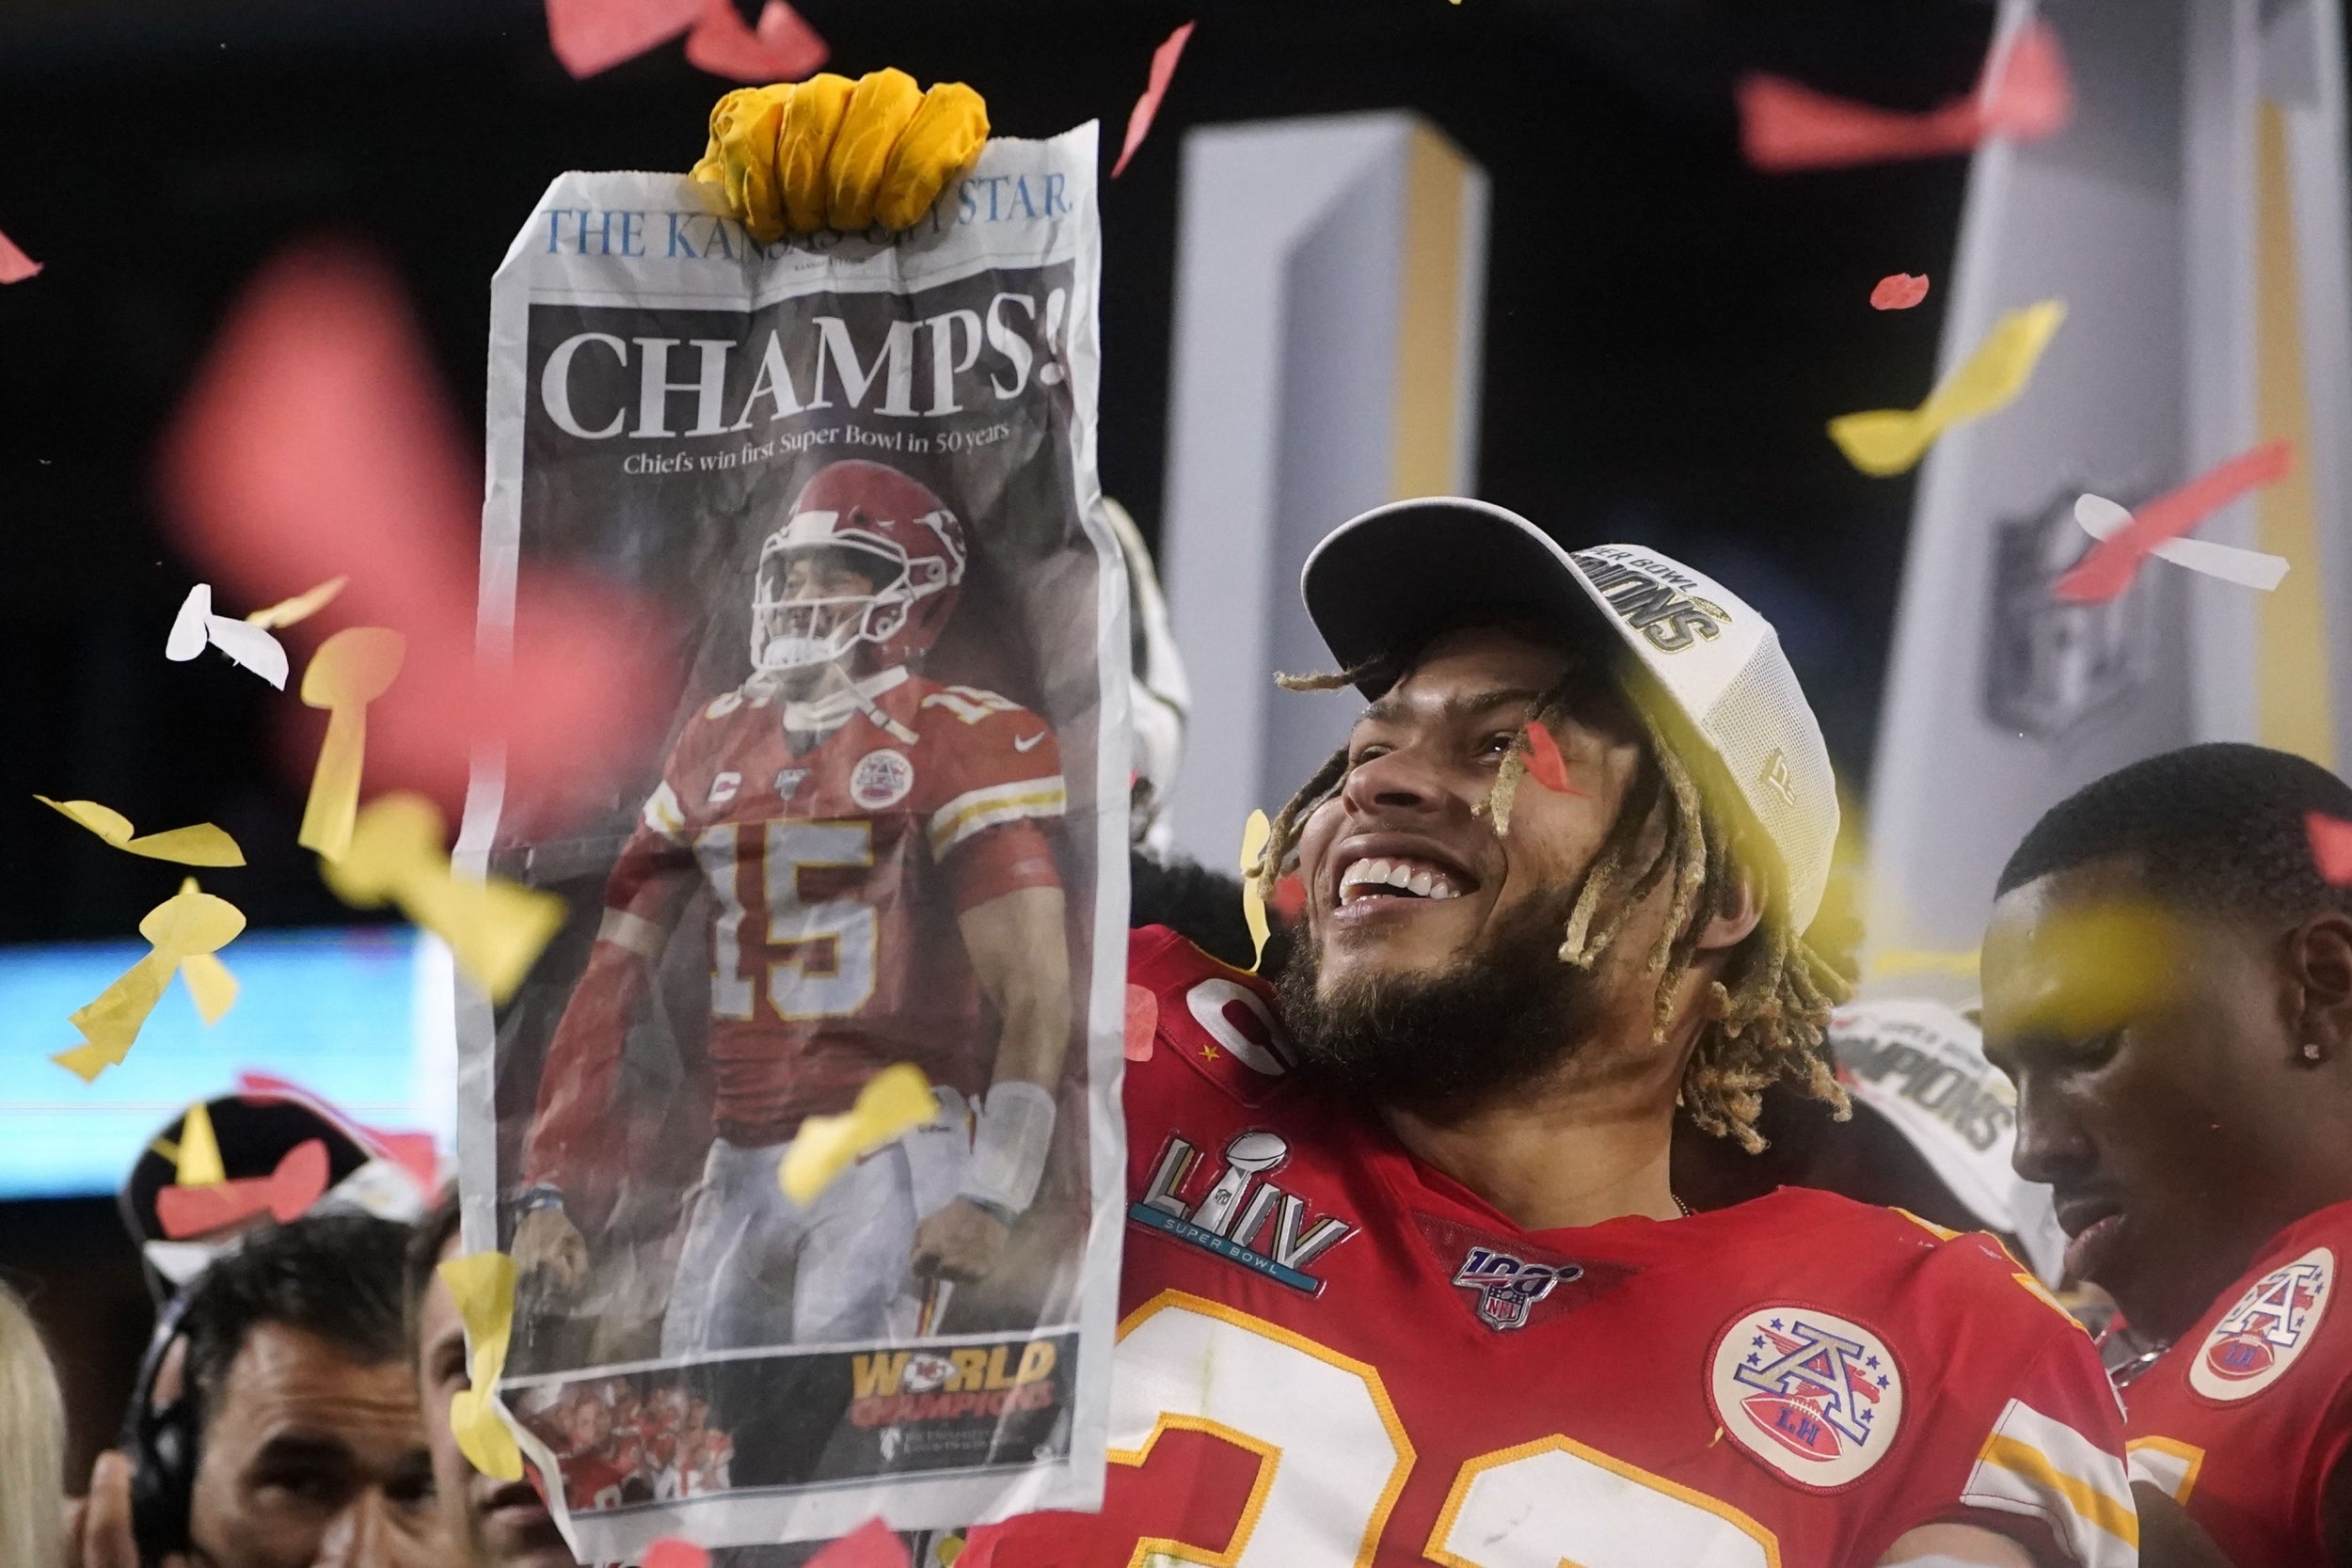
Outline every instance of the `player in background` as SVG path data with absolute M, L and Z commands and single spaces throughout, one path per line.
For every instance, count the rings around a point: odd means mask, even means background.
M 587 1244 L 564 1210 L 565 1182 L 595 1171 L 625 1038 L 688 897 L 699 883 L 711 894 L 708 1052 L 716 1084 L 716 1131 L 662 1331 L 662 1352 L 904 1336 L 916 1330 L 917 1275 L 970 1280 L 987 1275 L 1037 1189 L 1051 1138 L 1072 1011 L 1063 894 L 1048 829 L 1066 804 L 1056 739 L 1045 721 L 994 692 L 937 683 L 914 672 L 955 609 L 969 550 L 962 521 L 927 486 L 882 464 L 851 459 L 825 467 L 800 492 L 760 551 L 754 597 L 750 678 L 690 718 L 610 881 L 599 937 L 552 1040 L 521 1163 L 528 1188 L 514 1246 L 519 1266 L 577 1284 Z M 846 1170 L 803 1211 L 780 1193 L 776 1169 L 804 1117 L 845 1111 L 876 1070 L 901 1061 L 922 1067 L 943 1101 L 940 1119 Z M 795 1281 L 787 1304 L 764 1281 L 788 1265 Z M 993 1042 L 980 1018 L 983 995 L 998 1022 Z
M 2352 894 L 2327 883 L 2314 863 L 2306 814 L 2352 819 L 2352 787 L 2312 762 L 2260 747 L 2212 744 L 2165 753 L 2107 775 L 2050 810 L 2026 837 L 2003 871 L 1983 953 L 1985 1045 L 2019 1088 L 2018 1174 L 2053 1184 L 2072 1272 L 2104 1287 L 2117 1301 L 2122 1323 L 2110 1333 L 2151 1568 L 2225 1562 L 2247 1568 L 2352 1563 L 2352 1313 L 2334 1305 L 2352 1241 Z
M 1756 1127 L 1770 1146 L 1754 1156 L 1683 1121 L 1677 1126 L 1674 1172 L 1677 1194 L 1703 1210 L 1766 1196 L 1780 1185 L 1815 1187 L 1870 1204 L 1894 1207 L 1949 1228 L 1991 1231 L 2053 1290 L 2061 1285 L 2065 1237 L 2057 1225 L 2048 1186 L 2021 1180 L 2010 1167 L 2015 1137 L 2015 1093 L 2005 1076 L 1986 1059 L 1975 1018 L 1930 1000 L 1882 997 L 1842 1005 L 1832 1015 L 1826 1042 L 1839 1084 L 1853 1103 L 1851 1118 L 1835 1121 L 1831 1107 L 1784 1084 L 1767 1089 Z
M 1337 663 L 1372 702 L 1350 739 L 1279 813 L 1260 877 L 1297 866 L 1306 921 L 1279 992 L 1162 931 L 1136 934 L 1129 977 L 1156 999 L 1154 1050 L 1127 1074 L 1131 1204 L 1104 1511 L 1032 1515 L 973 1532 L 993 1563 L 1097 1568 L 1177 1558 L 1256 1568 L 1708 1564 L 2129 1564 L 2136 1538 L 2117 1412 L 2090 1342 L 1997 1245 L 1828 1195 L 1793 1190 L 1709 1214 L 1689 1214 L 1670 1188 L 1668 1148 L 1677 1104 L 1709 1130 L 1747 1141 L 1760 1088 L 1785 1076 L 1836 1100 L 1821 1040 L 1836 982 L 1803 939 L 1826 877 L 1836 816 L 1828 755 L 1769 626 L 1713 582 L 1645 549 L 1609 546 L 1570 557 L 1523 518 L 1482 503 L 1443 498 L 1383 507 L 1339 529 L 1310 556 L 1302 589 Z M 1537 755 L 1529 726 L 1540 724 L 1565 768 Z

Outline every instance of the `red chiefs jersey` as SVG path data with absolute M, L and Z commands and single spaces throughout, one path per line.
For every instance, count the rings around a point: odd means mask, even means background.
M 723 695 L 688 721 L 608 885 L 609 916 L 657 918 L 669 894 L 660 872 L 694 864 L 710 892 L 712 970 L 707 1046 L 716 1085 L 715 1124 L 728 1140 L 752 1147 L 785 1140 L 807 1115 L 843 1111 L 878 1069 L 912 1061 L 933 1081 L 974 1094 L 986 1085 L 990 1043 L 981 1038 L 978 988 L 956 922 L 961 912 L 1017 888 L 1058 885 L 1057 863 L 1041 826 L 1066 807 L 1057 740 L 1043 720 L 995 693 L 928 680 L 900 668 L 862 683 L 863 703 L 832 697 L 834 726 L 815 735 L 787 733 L 784 702 L 746 689 Z M 618 1030 L 608 1024 L 596 1049 L 618 1055 Z
M 2235 1563 L 2277 1568 L 2329 1563 L 2319 1510 L 2325 1483 L 2352 1441 L 2352 1320 L 2330 1308 L 2339 1259 L 2352 1250 L 2352 1202 L 2321 1209 L 2269 1242 L 2248 1273 L 2220 1295 L 2196 1326 L 2124 1389 L 2132 1478 L 2172 1495 Z
M 1154 993 L 1159 1022 L 1152 1056 L 1128 1068 L 1129 1211 L 1104 1511 L 1026 1515 L 993 1531 L 998 1568 L 1118 1568 L 1161 1556 L 1248 1568 L 1400 1568 L 1433 1561 L 1463 1568 L 1870 1565 L 1906 1530 L 1933 1521 L 1963 1521 L 2018 1538 L 2049 1562 L 2120 1568 L 2137 1555 L 2118 1408 L 2090 1340 L 1997 1244 L 1819 1192 L 1790 1189 L 1739 1207 L 1665 1223 L 1638 1218 L 1531 1234 L 1411 1156 L 1362 1116 L 1295 1089 L 1266 987 L 1155 928 L 1131 942 L 1130 980 Z
M 567 1509 L 574 1511 L 600 1511 L 620 1506 L 624 1501 L 623 1486 L 630 1476 L 630 1467 L 604 1449 L 566 1454 L 562 1465 Z

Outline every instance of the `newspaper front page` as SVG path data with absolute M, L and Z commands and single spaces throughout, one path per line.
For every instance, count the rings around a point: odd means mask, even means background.
M 561 799 L 509 800 L 496 755 L 478 758 L 459 859 L 566 898 L 570 921 L 506 1006 L 462 1002 L 461 1148 L 467 1248 L 511 1250 L 526 1271 L 501 1399 L 581 1561 L 630 1560 L 664 1534 L 714 1545 L 823 1540 L 879 1515 L 896 1528 L 957 1525 L 1034 1508 L 1098 1505 L 1117 1275 L 1127 783 L 1127 594 L 1095 477 L 1098 249 L 1093 126 L 1043 142 L 995 140 L 912 231 L 757 243 L 680 176 L 564 174 L 522 228 L 494 282 L 482 638 L 488 657 L 513 646 L 515 573 L 540 562 L 595 573 L 662 607 L 675 629 L 641 661 L 675 716 L 631 768 L 563 781 Z M 797 1142 L 903 1085 L 918 1069 L 924 1119 L 795 1196 L 781 1177 Z

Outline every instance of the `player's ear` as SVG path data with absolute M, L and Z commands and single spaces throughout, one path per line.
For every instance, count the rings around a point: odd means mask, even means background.
M 1764 912 L 1764 897 L 1756 878 L 1745 866 L 1735 862 L 1732 866 L 1736 879 L 1731 897 L 1710 916 L 1698 934 L 1696 945 L 1698 952 L 1722 952 L 1739 944 L 1757 927 Z
M 2295 989 L 2292 994 L 2289 1044 L 2300 1060 L 2339 1061 L 2352 1054 L 2352 917 L 2330 910 L 2305 921 L 2287 936 L 2284 958 Z M 2316 1059 L 2307 1047 L 2318 1047 Z

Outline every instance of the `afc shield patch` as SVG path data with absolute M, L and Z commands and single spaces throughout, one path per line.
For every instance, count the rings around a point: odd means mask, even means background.
M 2280 1378 L 2316 1335 L 2332 1291 L 2334 1259 L 2330 1248 L 2321 1245 L 2269 1272 L 2247 1290 L 2208 1333 L 2188 1367 L 2188 1382 L 2193 1392 L 2218 1402 L 2232 1402 L 2251 1397 Z
M 914 764 L 902 753 L 895 749 L 883 748 L 868 752 L 856 764 L 849 783 L 849 792 L 855 804 L 868 811 L 880 811 L 898 804 L 911 793 L 914 778 Z
M 1794 1303 L 1751 1309 L 1726 1325 L 1712 1353 L 1708 1385 L 1709 1402 L 1725 1433 L 1746 1451 L 1798 1485 L 1831 1492 L 1854 1481 L 1878 1463 L 1895 1444 L 1904 1402 L 1904 1381 L 1893 1353 L 1877 1335 L 1851 1321 Z

